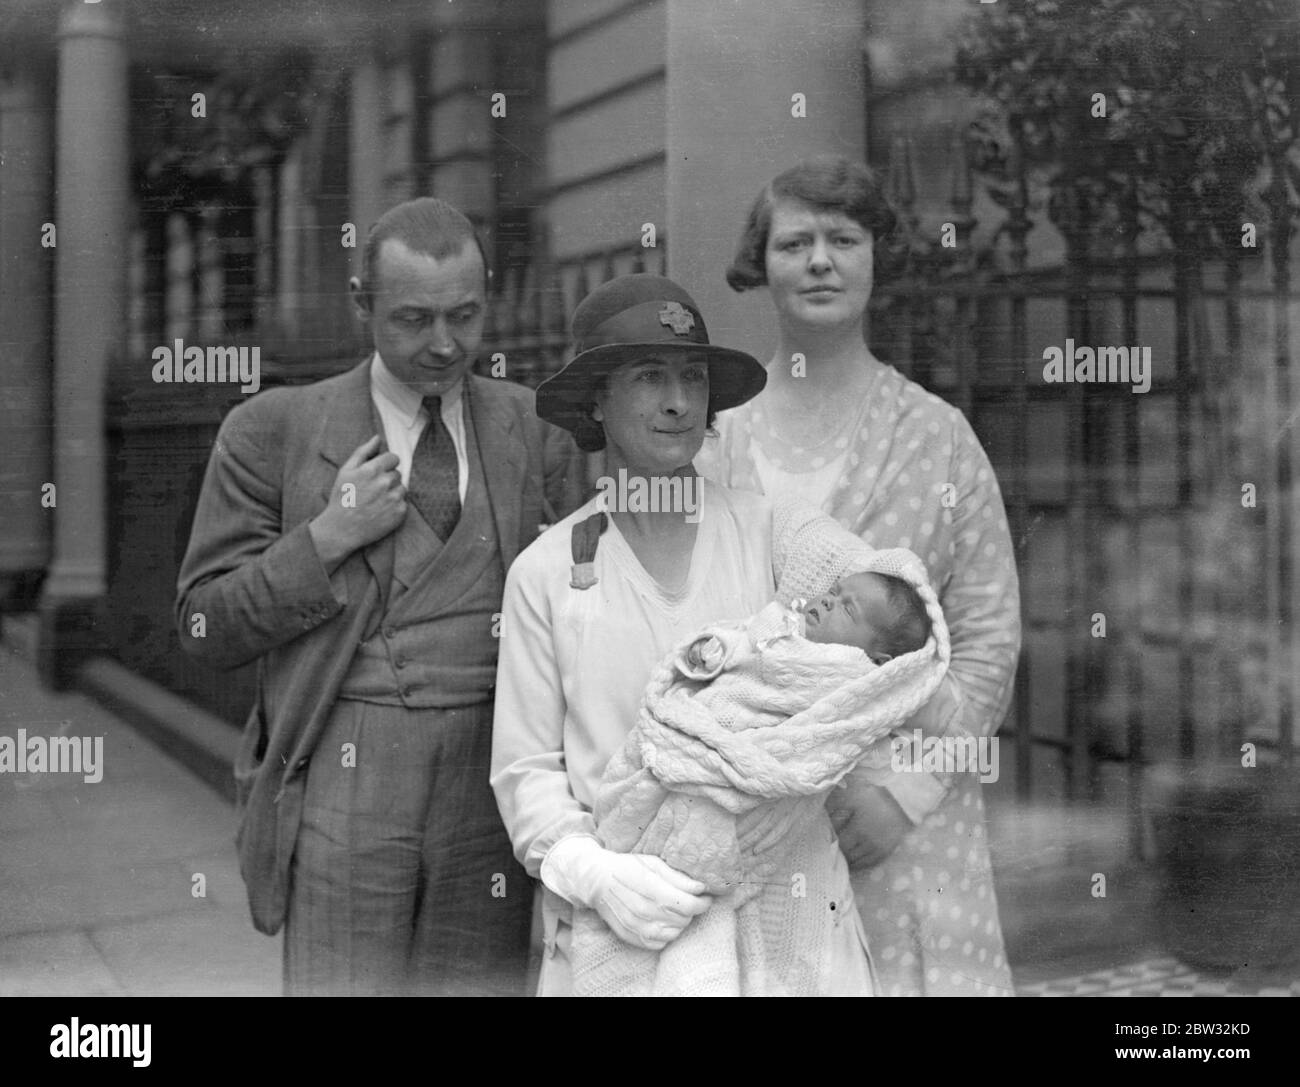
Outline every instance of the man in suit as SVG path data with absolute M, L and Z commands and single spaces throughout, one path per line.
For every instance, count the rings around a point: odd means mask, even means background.
M 234 408 L 222 424 L 206 474 L 178 584 L 177 615 L 182 645 L 195 656 L 224 669 L 259 662 L 258 697 L 236 758 L 240 860 L 256 928 L 272 934 L 283 925 L 287 993 L 519 993 L 525 969 L 533 890 L 511 852 L 487 779 L 499 617 L 505 570 L 540 529 L 576 508 L 582 498 L 581 459 L 568 434 L 536 418 L 531 391 L 469 373 L 479 349 L 486 312 L 486 261 L 471 223 L 443 201 L 425 198 L 392 208 L 372 227 L 351 296 L 373 342 L 374 354 L 348 373 L 305 387 L 269 390 Z

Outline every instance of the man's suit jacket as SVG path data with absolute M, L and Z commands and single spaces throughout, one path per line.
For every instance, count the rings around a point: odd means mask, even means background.
M 269 390 L 234 408 L 222 423 L 208 467 L 178 581 L 177 616 L 181 645 L 195 657 L 223 669 L 259 661 L 258 692 L 234 765 L 240 821 L 237 844 L 255 926 L 265 933 L 277 932 L 285 918 L 289 867 L 300 824 L 306 769 L 357 645 L 376 630 L 388 601 L 394 558 L 393 534 L 353 553 L 327 578 L 308 532 L 308 522 L 325 508 L 340 465 L 376 430 L 368 360 L 345 374 L 305 387 Z M 581 456 L 567 433 L 535 417 L 533 393 L 522 387 L 469 374 L 465 390 L 505 567 L 537 536 L 540 524 L 557 522 L 580 504 L 583 489 Z

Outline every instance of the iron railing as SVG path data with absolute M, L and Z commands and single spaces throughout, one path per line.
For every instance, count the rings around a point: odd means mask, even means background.
M 965 141 L 956 139 L 950 204 L 959 244 L 948 250 L 918 241 L 911 148 L 903 138 L 892 147 L 889 186 L 909 238 L 894 274 L 877 278 L 868 336 L 877 354 L 965 411 L 987 448 L 1004 492 L 1021 574 L 1025 638 L 1013 705 L 1002 735 L 1013 741 L 1016 795 L 1098 800 L 1110 794 L 1116 766 L 1138 839 L 1143 768 L 1162 758 L 1238 757 L 1245 741 L 1289 759 L 1295 750 L 1300 661 L 1294 569 L 1297 534 L 1289 309 L 1300 301 L 1289 285 L 1289 232 L 1281 209 L 1269 237 L 1268 263 L 1254 250 L 1229 248 L 1216 255 L 1142 248 L 1135 201 L 1128 201 L 1129 227 L 1117 252 L 1097 254 L 1082 235 L 1066 236 L 1066 261 L 1057 268 L 1031 268 L 1030 181 L 1013 155 L 1012 199 L 990 245 L 973 250 L 972 186 Z M 1083 345 L 1153 345 L 1151 392 L 1138 395 L 1112 386 L 1044 383 L 1042 350 L 1069 339 Z M 1244 334 L 1263 319 L 1272 327 L 1265 341 Z

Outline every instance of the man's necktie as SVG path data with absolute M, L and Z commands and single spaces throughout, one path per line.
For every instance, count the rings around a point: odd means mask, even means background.
M 458 521 L 461 511 L 459 491 L 459 465 L 453 441 L 441 415 L 441 397 L 428 395 L 422 401 L 430 418 L 418 441 L 413 455 L 408 487 L 408 498 L 430 526 L 444 542 L 448 540 Z

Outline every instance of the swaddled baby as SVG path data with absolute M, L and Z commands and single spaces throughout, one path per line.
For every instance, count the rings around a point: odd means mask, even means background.
M 869 964 L 841 853 L 825 811 L 825 795 L 855 766 L 888 764 L 889 732 L 925 704 L 947 667 L 947 638 L 936 602 L 929 598 L 920 561 L 908 553 L 876 552 L 869 571 L 848 574 L 816 600 L 771 603 L 746 621 L 711 624 L 681 646 L 651 674 L 635 726 L 608 764 L 593 809 L 601 844 L 618 852 L 648 854 L 703 884 L 713 902 L 666 948 L 656 953 L 628 947 L 591 911 L 575 912 L 572 954 L 576 993 L 803 993 L 825 995 L 852 976 L 852 990 L 870 989 Z
M 703 701 L 724 726 L 737 729 L 767 726 L 797 713 L 850 679 L 903 654 L 923 648 L 930 633 L 930 621 L 917 590 L 900 578 L 875 572 L 860 572 L 842 578 L 828 593 L 810 602 L 795 600 L 788 608 L 774 601 L 746 622 L 714 625 L 680 652 L 674 664 L 683 678 L 702 684 L 691 696 Z

